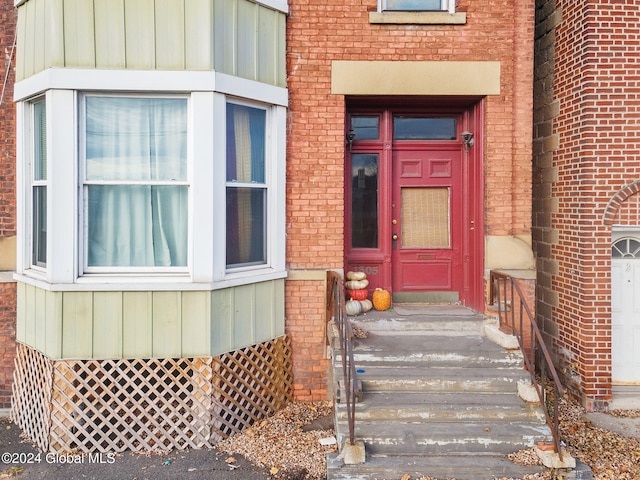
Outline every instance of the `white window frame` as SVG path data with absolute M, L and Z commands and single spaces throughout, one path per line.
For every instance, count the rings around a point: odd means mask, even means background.
M 35 220 L 34 189 L 37 187 L 44 187 L 48 192 L 48 172 L 45 172 L 45 179 L 35 179 L 36 158 L 35 145 L 36 147 L 35 130 L 35 106 L 42 102 L 45 106 L 45 116 L 47 115 L 46 98 L 42 95 L 31 99 L 25 103 L 23 111 L 24 113 L 24 152 L 26 163 L 25 173 L 26 187 L 25 204 L 29 221 L 25 225 L 25 236 L 27 239 L 27 247 L 25 250 L 25 263 L 28 267 L 40 275 L 45 275 L 47 268 L 47 263 L 41 264 L 34 262 L 36 243 L 34 236 Z M 45 254 L 46 259 L 50 258 L 48 250 Z M 51 204 L 46 197 L 46 203 L 47 207 Z M 47 224 L 47 232 L 50 227 Z M 46 126 L 47 120 L 44 121 Z
M 452 14 L 455 13 L 456 0 L 440 0 L 441 5 L 439 11 L 444 11 Z M 387 0 L 378 0 L 378 12 L 393 11 L 399 11 L 397 10 L 389 10 L 387 7 Z M 422 10 L 417 10 L 420 11 Z
M 189 116 L 190 100 L 189 95 L 169 95 L 144 93 L 106 92 L 79 92 L 79 104 L 78 120 L 79 124 L 78 161 L 79 180 L 78 178 L 78 190 L 80 197 L 78 203 L 79 209 L 78 213 L 80 221 L 79 232 L 81 232 L 78 248 L 78 268 L 79 276 L 98 274 L 148 275 L 153 276 L 158 274 L 185 275 L 190 272 L 192 261 L 192 224 L 188 219 L 192 218 L 191 212 L 193 202 L 191 192 L 192 176 L 192 157 L 189 152 L 191 145 L 187 145 L 187 180 L 173 182 L 159 181 L 130 181 L 108 182 L 114 185 L 161 185 L 186 186 L 188 191 L 187 196 L 187 265 L 174 267 L 157 267 L 153 266 L 141 267 L 135 267 L 129 266 L 123 267 L 89 266 L 87 249 L 88 243 L 88 211 L 87 200 L 88 196 L 87 187 L 93 184 L 102 184 L 99 182 L 86 180 L 85 168 L 86 164 L 85 152 L 86 146 L 84 133 L 86 125 L 85 111 L 86 97 L 139 98 L 160 98 L 185 99 L 187 106 L 187 116 Z M 189 122 L 187 122 L 187 134 L 189 137 Z
M 215 72 L 161 72 L 71 69 L 50 69 L 15 84 L 14 99 L 17 103 L 18 211 L 18 258 L 15 279 L 54 291 L 189 290 L 211 290 L 286 278 L 286 189 L 286 121 L 288 100 L 286 89 Z M 82 267 L 84 256 L 80 184 L 81 174 L 79 105 L 83 94 L 88 92 L 121 96 L 133 92 L 135 96 L 152 95 L 186 96 L 188 100 L 188 176 L 190 183 L 189 202 L 189 267 L 187 272 L 85 272 Z M 226 144 L 226 104 L 227 100 L 267 109 L 266 181 L 268 185 L 267 202 L 267 263 L 239 268 L 226 269 Z M 47 263 L 46 272 L 31 267 L 31 237 L 29 138 L 29 102 L 41 95 L 46 96 L 47 114 L 48 185 L 47 190 L 48 205 L 55 198 L 55 208 L 48 211 Z

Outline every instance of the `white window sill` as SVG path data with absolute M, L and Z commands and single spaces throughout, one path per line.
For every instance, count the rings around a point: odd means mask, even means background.
M 287 271 L 278 271 L 270 270 L 266 272 L 256 273 L 250 276 L 231 278 L 215 282 L 192 282 L 190 277 L 170 276 L 160 276 L 153 278 L 148 277 L 105 275 L 94 275 L 77 278 L 75 283 L 49 283 L 40 278 L 26 274 L 13 274 L 13 280 L 35 286 L 44 290 L 51 291 L 87 292 L 92 291 L 210 291 L 280 279 L 287 277 Z
M 432 25 L 462 25 L 466 24 L 466 12 L 457 12 L 452 14 L 448 12 L 426 12 L 386 11 L 384 12 L 369 12 L 369 22 L 372 24 L 409 24 Z

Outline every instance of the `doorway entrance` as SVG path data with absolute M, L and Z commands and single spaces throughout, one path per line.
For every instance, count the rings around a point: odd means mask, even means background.
M 617 385 L 640 385 L 640 237 L 639 232 L 628 234 L 614 232 L 614 241 L 612 247 L 612 283 L 611 287 L 612 335 L 612 384 Z
M 346 269 L 366 272 L 370 290 L 379 287 L 391 290 L 395 302 L 458 302 L 475 309 L 483 309 L 482 280 L 483 260 L 481 146 L 481 109 L 478 102 L 472 105 L 425 105 L 419 108 L 402 105 L 386 106 L 376 109 L 362 107 L 362 102 L 351 102 L 347 117 L 346 190 L 345 261 Z

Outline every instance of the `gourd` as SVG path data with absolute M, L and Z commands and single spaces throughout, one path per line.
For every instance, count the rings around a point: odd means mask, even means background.
M 347 280 L 364 280 L 366 277 L 366 273 L 362 272 L 360 272 L 348 271 L 346 275 Z
M 368 290 L 364 289 L 359 289 L 355 290 L 347 290 L 347 293 L 351 299 L 356 300 L 363 300 L 367 298 L 369 293 Z
M 373 308 L 373 304 L 371 300 L 365 299 L 360 301 L 362 308 L 362 313 L 365 313 L 369 311 Z
M 350 316 L 355 316 L 361 313 L 362 313 L 362 305 L 360 301 L 356 300 L 350 300 L 345 303 L 345 312 Z
M 345 283 L 345 287 L 350 290 L 357 290 L 364 289 L 369 285 L 369 281 L 367 279 L 363 279 L 361 280 L 352 280 L 348 281 Z
M 374 308 L 379 311 L 381 311 L 389 309 L 391 305 L 391 296 L 390 292 L 381 288 L 376 288 L 373 293 L 372 299 Z

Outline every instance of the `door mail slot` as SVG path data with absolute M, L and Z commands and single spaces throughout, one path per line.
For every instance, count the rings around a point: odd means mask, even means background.
M 435 258 L 435 255 L 433 254 L 419 254 L 418 257 L 418 259 L 431 259 Z

